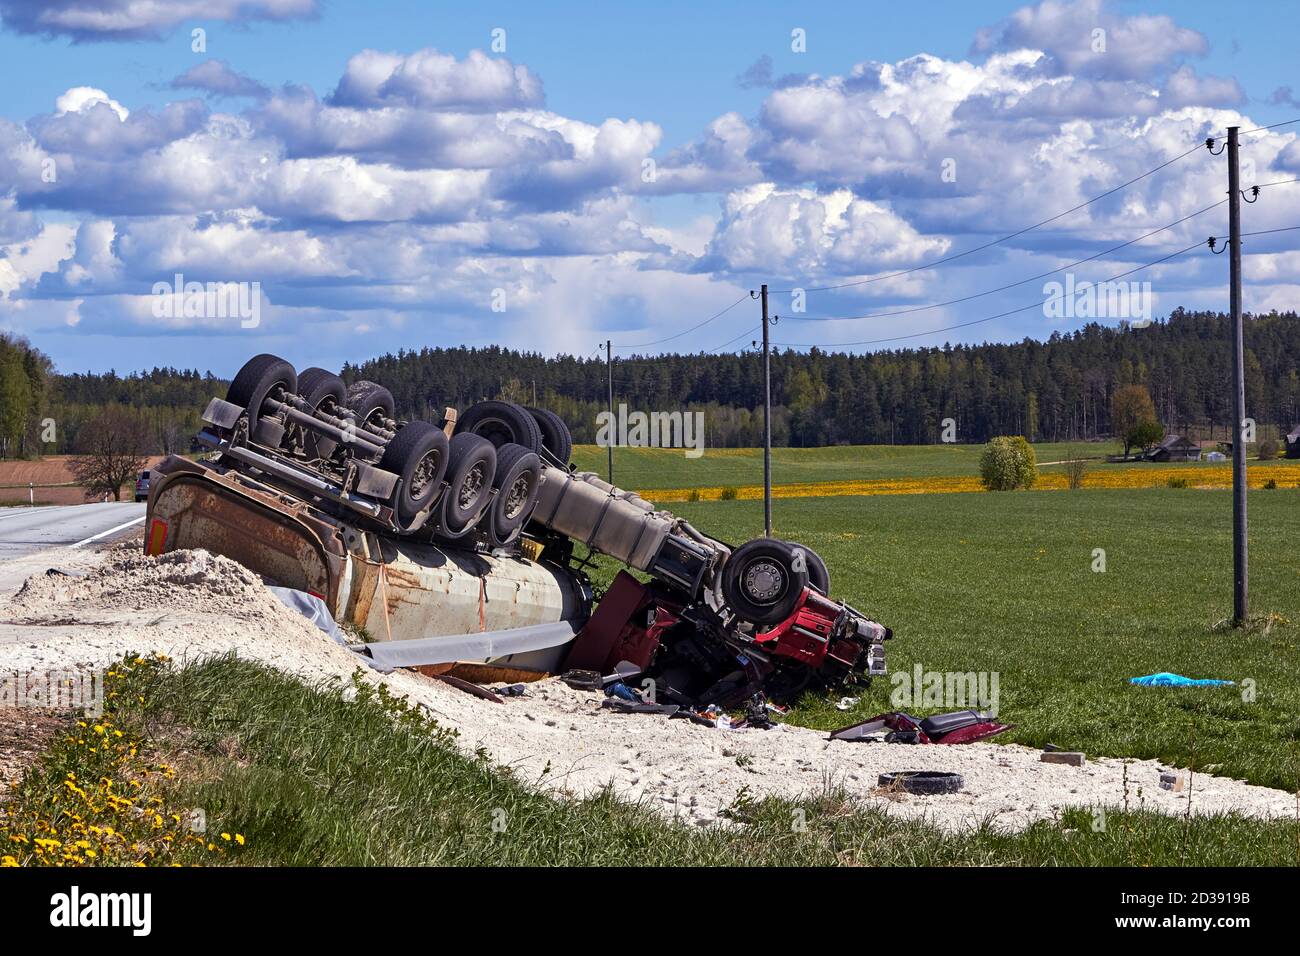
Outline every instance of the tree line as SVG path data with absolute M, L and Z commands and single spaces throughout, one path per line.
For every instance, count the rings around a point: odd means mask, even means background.
M 1229 324 L 1226 314 L 1180 310 L 1143 328 L 1088 325 L 1074 333 L 1055 333 L 1045 341 L 898 349 L 858 355 L 813 350 L 776 352 L 772 358 L 773 442 L 780 445 L 911 444 L 938 442 L 946 418 L 955 421 L 957 441 L 979 443 L 1007 434 L 1045 441 L 1090 440 L 1116 436 L 1111 399 L 1123 387 L 1137 384 L 1150 392 L 1157 419 L 1170 431 L 1227 436 L 1231 422 Z M 403 350 L 343 369 L 345 379 L 368 378 L 389 386 L 404 414 L 436 420 L 444 405 L 459 406 L 493 396 L 549 406 L 566 418 L 579 442 L 594 439 L 596 415 L 606 407 L 607 371 L 603 357 L 545 356 L 492 347 Z M 704 410 L 710 447 L 761 445 L 763 386 L 761 356 L 751 353 L 616 357 L 613 369 L 615 403 L 642 410 Z M 1294 311 L 1246 317 L 1247 412 L 1262 426 L 1288 430 L 1300 421 L 1300 324 Z
M 119 376 L 116 372 L 57 374 L 49 357 L 18 336 L 0 333 L 0 458 L 22 458 L 45 454 L 69 454 L 94 441 L 86 427 L 110 411 L 117 423 L 129 418 L 143 455 L 187 451 L 199 425 L 199 416 L 211 395 L 224 395 L 227 382 L 196 370 L 161 368 Z
M 1165 320 L 1140 328 L 1092 325 L 1042 341 L 898 349 L 858 355 L 823 351 L 779 351 L 772 356 L 773 440 L 777 445 L 910 444 L 938 442 L 946 419 L 954 420 L 958 442 L 982 443 L 997 435 L 1023 435 L 1031 440 L 1058 441 L 1111 438 L 1127 428 L 1114 420 L 1113 398 L 1124 386 L 1142 386 L 1151 397 L 1156 419 L 1170 432 L 1227 437 L 1231 422 L 1229 324 L 1225 314 L 1177 309 Z M 225 393 L 226 381 L 194 369 L 159 368 L 127 374 L 55 373 L 48 358 L 19 338 L 0 334 L 0 457 L 76 452 L 85 424 L 106 408 L 122 409 L 140 421 L 149 453 L 186 451 L 208 398 Z M 444 408 L 496 397 L 549 407 L 568 421 L 578 442 L 594 441 L 597 415 L 606 408 L 607 370 L 603 357 L 546 356 L 496 347 L 401 350 L 340 369 L 344 380 L 371 379 L 393 390 L 400 416 L 438 421 Z M 615 405 L 625 403 L 631 411 L 704 411 L 709 447 L 749 447 L 762 444 L 762 357 L 748 353 L 616 357 L 613 368 Z M 1267 434 L 1290 430 L 1300 419 L 1300 324 L 1294 311 L 1248 317 L 1245 325 L 1247 409 Z

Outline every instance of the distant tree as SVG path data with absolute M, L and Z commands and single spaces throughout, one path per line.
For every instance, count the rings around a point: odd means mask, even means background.
M 25 370 L 22 352 L 15 346 L 5 341 L 0 341 L 0 457 L 8 457 L 17 453 L 26 429 L 31 400 L 30 383 Z
M 77 455 L 70 460 L 69 465 L 78 482 L 83 486 L 87 498 L 96 498 L 108 493 L 117 501 L 121 501 L 121 487 L 135 477 L 146 461 L 145 452 L 151 442 L 149 432 L 141 418 L 131 410 L 118 406 L 110 406 L 102 410 L 82 425 L 77 436 Z
M 987 490 L 998 491 L 1032 487 L 1038 476 L 1035 452 L 1023 436 L 999 436 L 987 443 L 980 459 L 981 480 Z
M 1148 419 L 1140 422 L 1126 435 L 1126 445 L 1130 443 L 1146 452 L 1156 445 L 1164 438 L 1165 432 L 1163 426 L 1157 421 Z
M 1126 385 L 1115 390 L 1112 397 L 1111 408 L 1112 430 L 1123 441 L 1125 458 L 1135 445 L 1141 445 L 1138 428 L 1145 423 L 1157 422 L 1156 412 L 1149 391 L 1142 385 Z

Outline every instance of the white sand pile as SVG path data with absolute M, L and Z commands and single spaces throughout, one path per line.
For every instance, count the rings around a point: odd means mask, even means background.
M 1162 766 L 1153 761 L 1090 760 L 1083 768 L 1043 764 L 1033 749 L 984 743 L 945 747 L 830 742 L 824 733 L 786 725 L 770 730 L 718 730 L 660 716 L 622 714 L 601 710 L 599 694 L 575 691 L 554 679 L 528 685 L 525 696 L 493 704 L 416 674 L 402 672 L 375 678 L 426 707 L 445 725 L 459 730 L 458 743 L 469 753 L 481 746 L 525 781 L 556 793 L 584 795 L 611 783 L 619 794 L 698 824 L 712 823 L 743 789 L 753 796 L 815 794 L 830 785 L 842 786 L 903 817 L 923 816 L 951 830 L 989 819 L 1016 829 L 1070 807 L 1141 807 L 1174 813 L 1215 813 L 1231 810 L 1260 817 L 1295 815 L 1295 797 L 1289 793 L 1196 773 L 1190 793 L 1164 791 L 1157 786 Z M 85 578 L 38 575 L 9 601 L 0 600 L 0 671 L 106 664 L 128 651 L 162 652 L 182 662 L 232 650 L 310 680 L 333 677 L 349 680 L 359 659 L 279 603 L 242 565 L 201 551 L 176 553 L 153 559 L 118 551 Z M 966 789 L 955 795 L 927 797 L 874 795 L 878 774 L 893 770 L 947 770 L 963 774 Z

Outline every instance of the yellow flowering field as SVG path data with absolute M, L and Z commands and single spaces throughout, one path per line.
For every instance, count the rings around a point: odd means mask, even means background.
M 777 484 L 773 486 L 773 498 L 788 498 L 980 492 L 984 490 L 978 475 Z M 1179 467 L 1153 465 L 1122 468 L 1102 467 L 1088 471 L 1083 478 L 1083 488 L 1135 488 L 1168 487 L 1170 481 L 1185 481 L 1189 488 L 1216 489 L 1232 487 L 1231 463 L 1220 464 Z M 646 489 L 637 492 L 649 500 L 663 504 L 695 500 L 721 500 L 725 491 L 734 490 L 736 498 L 742 500 L 762 499 L 762 485 L 748 485 L 727 489 L 720 487 L 704 487 L 696 489 Z M 1300 487 L 1300 462 L 1248 463 L 1248 483 L 1251 488 L 1261 488 L 1272 479 L 1280 487 Z M 1034 490 L 1062 490 L 1068 487 L 1066 475 L 1061 472 L 1047 471 L 1040 474 Z

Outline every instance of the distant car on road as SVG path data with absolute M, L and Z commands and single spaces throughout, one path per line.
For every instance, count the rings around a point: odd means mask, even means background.
M 135 485 L 134 499 L 137 503 L 147 500 L 149 494 L 151 473 L 148 469 L 140 472 Z

